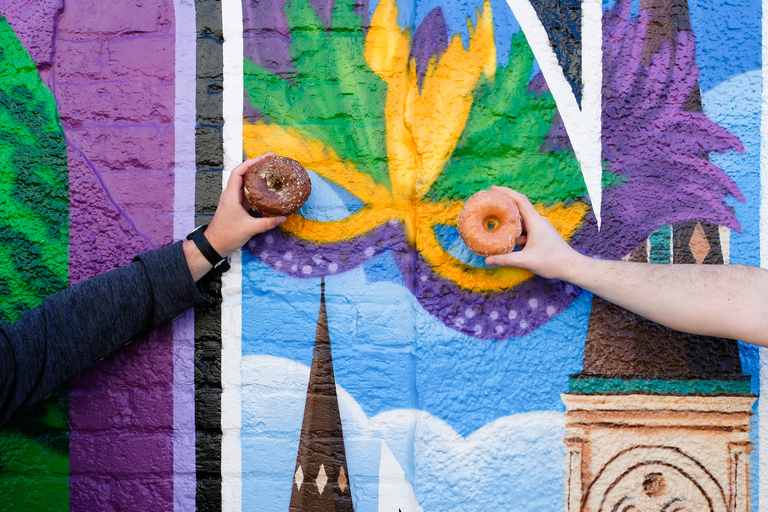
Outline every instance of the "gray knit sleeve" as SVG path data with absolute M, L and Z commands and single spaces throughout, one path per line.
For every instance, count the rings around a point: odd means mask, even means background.
M 60 383 L 77 374 L 134 338 L 147 333 L 163 323 L 206 299 L 192 279 L 180 242 L 166 247 L 140 254 L 129 265 L 104 273 L 47 298 L 41 305 L 27 312 L 14 324 L 0 324 L 0 424 L 4 423 L 15 411 L 43 397 Z

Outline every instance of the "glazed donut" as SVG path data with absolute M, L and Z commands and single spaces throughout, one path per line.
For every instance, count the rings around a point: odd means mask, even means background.
M 518 208 L 514 200 L 501 192 L 493 190 L 485 190 L 476 193 L 468 199 L 458 217 L 457 225 L 459 233 L 466 246 L 474 253 L 481 256 L 489 256 L 508 253 L 515 248 L 516 241 L 522 232 L 522 225 Z
M 269 156 L 256 163 L 247 170 L 244 176 L 243 190 L 247 201 L 253 210 L 266 217 L 277 216 L 287 216 L 294 213 L 301 208 L 308 198 L 311 192 L 311 184 L 308 173 L 300 163 L 292 159 L 279 156 Z

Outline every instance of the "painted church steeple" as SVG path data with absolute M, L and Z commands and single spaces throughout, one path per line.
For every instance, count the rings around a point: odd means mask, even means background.
M 343 432 L 337 397 L 325 300 L 325 283 L 323 278 L 321 282 L 321 296 L 314 351 L 307 391 L 303 421 L 289 509 L 290 512 L 354 512 L 345 451 Z

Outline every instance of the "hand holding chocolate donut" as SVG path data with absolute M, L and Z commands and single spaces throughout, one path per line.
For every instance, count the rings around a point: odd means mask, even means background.
M 204 235 L 215 252 L 220 256 L 225 257 L 235 250 L 241 247 L 254 235 L 272 229 L 286 220 L 284 216 L 277 216 L 262 218 L 253 218 L 248 212 L 249 205 L 245 200 L 243 190 L 243 177 L 247 170 L 260 161 L 274 156 L 272 152 L 241 163 L 231 171 L 226 187 L 222 193 L 215 213 Z M 183 245 L 184 252 L 192 275 L 196 282 L 211 269 L 211 263 L 200 251 L 192 240 L 187 240 Z
M 467 247 L 474 253 L 483 256 L 490 256 L 509 253 L 514 250 L 518 238 L 522 233 L 522 225 L 518 208 L 514 200 L 506 194 L 496 190 L 485 190 L 475 194 L 468 199 L 458 217 L 457 225 L 459 233 Z
M 295 160 L 280 156 L 271 155 L 255 163 L 245 172 L 243 189 L 246 200 L 253 210 L 266 217 L 291 215 L 302 207 L 311 193 L 311 183 L 308 174 L 302 165 Z

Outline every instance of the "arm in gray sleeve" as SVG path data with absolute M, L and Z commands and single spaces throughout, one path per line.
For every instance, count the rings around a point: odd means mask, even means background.
M 48 394 L 54 387 L 85 369 L 136 337 L 150 332 L 156 327 L 206 299 L 192 279 L 180 242 L 167 247 L 140 254 L 128 265 L 97 276 L 47 298 L 41 305 L 27 312 L 16 323 L 0 325 L 0 424 L 4 423 L 16 410 L 32 403 Z

